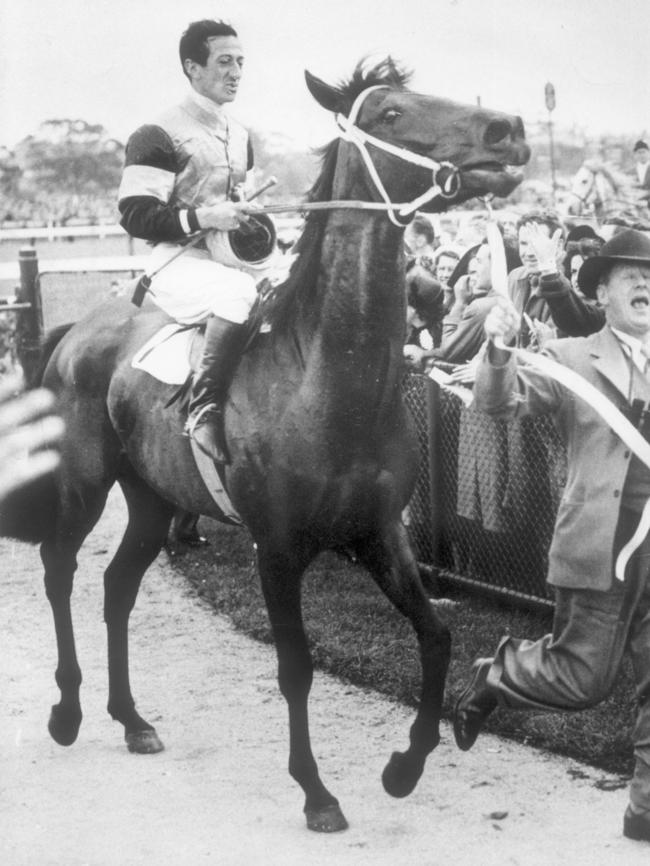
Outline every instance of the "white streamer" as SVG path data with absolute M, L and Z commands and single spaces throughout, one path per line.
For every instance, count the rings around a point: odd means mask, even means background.
M 574 393 L 594 409 L 645 466 L 650 470 L 650 444 L 612 402 L 582 376 L 548 357 L 513 347 L 506 346 L 500 338 L 493 342 L 497 348 L 505 350 L 555 380 Z M 508 296 L 507 287 L 507 272 L 504 246 L 502 237 L 488 204 L 491 219 L 487 223 L 487 237 L 490 248 L 493 288 L 500 295 Z M 619 553 L 615 565 L 615 576 L 620 581 L 624 580 L 626 566 L 630 558 L 644 540 L 650 529 L 650 498 L 644 507 L 636 532 Z

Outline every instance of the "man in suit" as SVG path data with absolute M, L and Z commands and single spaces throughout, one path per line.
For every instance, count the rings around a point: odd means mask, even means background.
M 642 140 L 638 140 L 634 146 L 633 151 L 636 167 L 636 177 L 638 185 L 643 192 L 642 197 L 647 203 L 650 199 L 650 149 L 647 143 Z
M 515 709 L 568 711 L 586 708 L 603 700 L 610 691 L 625 651 L 631 654 L 640 706 L 634 736 L 636 765 L 624 822 L 624 836 L 650 841 L 650 538 L 645 539 L 627 564 L 623 582 L 613 574 L 618 553 L 636 531 L 644 505 L 650 497 L 650 471 L 590 405 L 535 368 L 519 366 L 513 354 L 491 342 L 500 336 L 506 343 L 518 333 L 520 315 L 511 302 L 503 297 L 486 318 L 485 329 L 490 342 L 477 372 L 475 391 L 477 406 L 494 417 L 511 418 L 551 412 L 567 445 L 568 476 L 550 548 L 548 580 L 557 593 L 553 632 L 536 642 L 504 637 L 492 658 L 477 659 L 468 685 L 456 704 L 453 727 L 459 749 L 471 749 L 487 716 L 500 705 Z M 643 430 L 650 398 L 650 377 L 646 370 L 646 350 L 650 355 L 650 239 L 641 232 L 626 229 L 604 245 L 599 255 L 584 262 L 579 275 L 580 288 L 587 297 L 597 297 L 605 312 L 606 324 L 600 331 L 585 338 L 569 338 L 548 342 L 544 352 L 591 383 Z

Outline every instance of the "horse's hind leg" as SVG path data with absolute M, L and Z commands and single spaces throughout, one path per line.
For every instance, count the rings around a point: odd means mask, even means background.
M 410 745 L 406 752 L 393 754 L 383 773 L 382 780 L 386 791 L 393 796 L 402 797 L 411 793 L 423 771 L 427 756 L 439 743 L 439 724 L 441 716 L 446 675 L 450 656 L 450 637 L 448 629 L 438 618 L 423 588 L 416 562 L 410 547 L 404 526 L 397 520 L 357 547 L 358 555 L 385 594 L 401 613 L 411 621 L 419 643 L 422 669 L 422 688 L 419 708 L 410 732 Z
M 140 480 L 134 477 L 119 480 L 128 506 L 128 524 L 121 542 L 104 575 L 104 616 L 107 628 L 109 688 L 108 711 L 113 718 L 124 726 L 126 744 L 130 751 L 140 753 L 156 753 L 164 748 L 153 727 L 137 713 L 131 692 L 129 674 L 128 623 L 144 573 L 159 553 L 165 540 L 174 509 Z
M 60 702 L 52 707 L 48 727 L 51 737 L 61 745 L 69 746 L 76 740 L 82 718 L 79 694 L 82 677 L 77 659 L 70 605 L 74 576 L 77 566 L 77 554 L 84 540 L 99 519 L 105 504 L 107 491 L 88 491 L 77 500 L 84 505 L 80 513 L 62 515 L 55 534 L 41 544 L 41 557 L 45 570 L 44 580 L 47 597 L 52 608 L 58 652 L 58 660 L 55 678 L 61 694 Z
M 304 809 L 308 828 L 319 832 L 333 832 L 346 829 L 348 825 L 336 798 L 329 792 L 320 779 L 316 762 L 311 749 L 308 719 L 308 698 L 313 676 L 313 665 L 305 633 L 301 610 L 300 586 L 301 576 L 310 558 L 299 564 L 292 557 L 282 554 L 276 555 L 267 551 L 262 544 L 258 548 L 259 569 L 269 617 L 274 635 L 278 661 L 278 680 L 280 689 L 288 704 L 290 743 L 289 772 L 306 793 Z

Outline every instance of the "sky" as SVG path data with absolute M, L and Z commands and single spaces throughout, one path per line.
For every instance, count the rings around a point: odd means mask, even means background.
M 610 132 L 639 137 L 650 134 L 650 1 L 642 0 L 310 0 L 65 0 L 0 0 L 0 145 L 12 147 L 47 119 L 69 117 L 103 124 L 111 135 L 125 142 L 130 132 L 182 98 L 188 86 L 177 56 L 178 39 L 190 21 L 206 17 L 227 19 L 238 30 L 246 55 L 245 75 L 232 113 L 248 126 L 286 134 L 299 145 L 318 146 L 333 137 L 333 119 L 314 102 L 304 85 L 304 68 L 331 83 L 347 78 L 360 58 L 391 55 L 415 71 L 411 87 L 424 92 L 522 115 L 527 122 L 550 119 L 543 99 L 546 81 L 555 86 L 556 107 L 550 118 L 559 126 L 578 126 L 593 134 Z

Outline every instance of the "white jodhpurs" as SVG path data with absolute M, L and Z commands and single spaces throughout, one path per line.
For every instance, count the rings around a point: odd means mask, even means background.
M 154 302 L 169 315 L 181 324 L 193 324 L 201 322 L 214 315 L 231 322 L 241 324 L 246 321 L 257 295 L 255 279 L 249 274 L 236 268 L 225 266 L 214 261 L 206 250 L 191 248 L 162 269 L 152 280 L 151 291 Z M 154 271 L 181 249 L 178 244 L 158 243 L 152 252 L 149 271 Z

